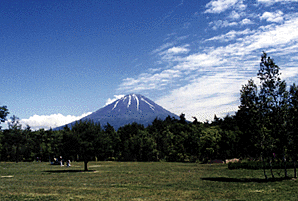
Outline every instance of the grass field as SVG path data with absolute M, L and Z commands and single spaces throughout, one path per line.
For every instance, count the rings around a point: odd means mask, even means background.
M 265 181 L 262 170 L 228 170 L 227 165 L 219 164 L 177 163 L 159 162 L 88 162 L 89 172 L 83 172 L 83 163 L 77 162 L 72 163 L 71 167 L 63 167 L 51 165 L 49 163 L 27 162 L 16 163 L 0 162 L 0 200 L 298 200 L 298 182 L 294 179 L 280 179 Z M 289 169 L 289 175 L 293 176 L 293 170 Z M 279 172 L 282 170 L 273 170 Z

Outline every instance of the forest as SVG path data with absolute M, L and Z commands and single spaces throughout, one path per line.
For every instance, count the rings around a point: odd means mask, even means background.
M 294 83 L 289 86 L 280 78 L 280 69 L 264 51 L 260 63 L 260 68 L 257 74 L 260 83 L 256 84 L 251 78 L 240 90 L 240 106 L 234 115 L 228 115 L 223 118 L 218 118 L 215 114 L 213 122 L 200 122 L 194 117 L 192 122 L 187 121 L 183 113 L 178 120 L 169 116 L 165 120 L 155 119 L 148 127 L 135 123 L 129 124 L 121 127 L 116 131 L 110 124 L 102 125 L 89 121 L 79 121 L 70 128 L 66 126 L 61 130 L 57 131 L 40 129 L 33 132 L 28 125 L 23 127 L 16 116 L 12 116 L 8 129 L 0 130 L 0 161 L 32 161 L 37 160 L 50 161 L 62 155 L 65 160 L 84 161 L 86 170 L 88 161 L 95 160 L 128 161 L 151 161 L 206 162 L 212 159 L 222 159 L 239 158 L 264 161 L 271 164 L 275 161 L 291 161 L 296 165 L 298 149 L 298 88 Z M 4 122 L 9 114 L 8 108 L 3 105 L 0 109 L 0 121 Z

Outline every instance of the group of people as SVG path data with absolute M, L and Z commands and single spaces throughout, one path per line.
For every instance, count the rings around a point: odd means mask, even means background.
M 63 160 L 62 156 L 60 156 L 59 160 L 56 158 L 54 158 L 54 164 L 60 164 L 62 168 L 63 165 L 64 167 L 64 158 Z M 69 160 L 66 161 L 67 167 L 70 167 L 72 165 L 70 163 L 72 162 Z

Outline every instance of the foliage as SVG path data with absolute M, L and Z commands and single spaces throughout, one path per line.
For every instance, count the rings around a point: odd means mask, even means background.
M 0 123 L 1 125 L 1 122 L 5 122 L 6 120 L 6 118 L 9 113 L 7 107 L 8 106 L 1 106 L 0 109 Z M 1 130 L 1 126 L 0 125 L 0 130 Z
M 287 177 L 286 160 L 287 158 L 293 160 L 295 165 L 297 159 L 295 155 L 296 147 L 296 137 L 295 130 L 297 127 L 295 124 L 296 117 L 295 116 L 297 98 L 295 85 L 292 86 L 288 92 L 285 81 L 280 78 L 279 68 L 271 58 L 264 52 L 261 57 L 260 68 L 258 75 L 260 82 L 259 90 L 256 84 L 250 79 L 247 84 L 243 86 L 240 92 L 241 94 L 240 98 L 241 104 L 236 115 L 243 135 L 242 140 L 246 141 L 245 151 L 247 152 L 246 156 L 255 157 L 260 157 L 263 162 L 264 172 L 265 179 L 267 178 L 265 161 L 268 159 L 271 167 L 273 167 L 275 165 L 271 155 L 277 155 L 279 160 L 283 160 L 284 164 L 285 177 Z M 272 169 L 270 167 L 272 177 L 275 178 Z
M 263 169 L 263 162 L 261 161 L 248 161 L 250 162 L 228 163 L 228 167 L 230 170 L 235 169 L 253 169 L 255 170 L 259 169 Z M 284 163 L 282 162 L 278 162 L 274 163 L 271 167 L 269 162 L 265 163 L 265 169 L 271 169 L 269 168 L 276 169 L 283 169 L 284 167 Z M 289 162 L 286 163 L 288 164 L 286 164 L 288 168 L 294 168 L 293 163 Z M 281 172 L 280 170 L 280 172 L 279 175 Z
M 101 132 L 101 128 L 100 124 L 96 124 L 93 122 L 89 120 L 90 121 L 79 121 L 75 123 L 72 127 L 70 134 L 71 135 L 68 135 L 69 139 L 71 142 L 67 148 L 71 148 L 70 149 L 75 151 L 84 162 L 84 170 L 86 171 L 88 170 L 87 165 L 87 163 L 91 160 L 95 158 L 96 154 L 99 150 L 95 148 L 98 140 L 98 133 Z

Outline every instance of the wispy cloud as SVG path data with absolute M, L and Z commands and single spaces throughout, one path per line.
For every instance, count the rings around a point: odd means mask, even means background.
M 241 0 L 213 0 L 206 5 L 207 11 L 206 9 L 205 13 L 219 13 L 223 12 L 238 4 L 238 7 L 242 9 L 245 9 L 245 7 L 242 2 Z
M 172 42 L 168 43 L 166 43 L 156 49 L 152 51 L 153 54 L 158 53 L 168 48 L 173 46 L 175 44 Z
M 134 78 L 128 78 L 124 80 L 123 81 L 119 88 L 120 91 L 135 92 L 137 92 L 147 90 L 151 90 L 155 89 L 156 90 L 160 90 L 164 89 L 163 86 L 165 86 L 174 81 L 175 78 L 179 78 L 181 75 L 180 71 L 173 69 L 168 69 L 163 71 L 159 73 L 150 74 L 152 73 L 144 73 L 139 75 L 136 79 Z
M 191 44 L 199 44 L 196 42 L 187 41 L 187 44 L 181 44 L 181 42 L 178 47 L 175 40 L 171 42 L 169 40 L 154 51 L 156 57 L 159 57 L 159 63 L 164 65 L 164 69 L 160 67 L 158 70 L 141 74 L 135 78 L 128 78 L 124 80 L 120 87 L 121 90 L 128 91 L 165 90 L 165 95 L 157 99 L 157 103 L 177 114 L 185 113 L 189 121 L 193 115 L 203 122 L 207 119 L 212 120 L 214 114 L 221 116 L 226 114 L 235 112 L 239 104 L 239 92 L 242 85 L 246 83 L 248 79 L 252 78 L 257 81 L 256 74 L 258 70 L 260 58 L 262 51 L 268 52 L 273 58 L 278 57 L 283 57 L 282 61 L 277 63 L 282 69 L 282 78 L 285 79 L 298 76 L 298 71 L 295 65 L 298 61 L 293 55 L 297 55 L 298 51 L 298 14 L 293 13 L 287 14 L 281 10 L 274 12 L 267 12 L 246 14 L 242 12 L 246 7 L 242 1 L 238 0 L 214 0 L 207 4 L 205 13 L 221 13 L 227 11 L 225 18 L 208 23 L 214 29 L 205 31 L 212 31 L 213 37 L 202 39 L 199 43 L 202 47 L 196 48 Z M 221 32 L 220 28 L 225 28 L 226 33 Z M 243 4 L 242 10 L 236 9 Z M 243 26 L 250 27 L 241 30 Z M 265 3 L 265 1 L 259 1 L 259 3 Z M 275 1 L 278 2 L 287 2 L 285 1 Z
M 246 78 L 245 76 L 239 77 L 236 72 L 231 71 L 229 72 L 225 72 L 217 73 L 211 76 L 208 75 L 200 77 L 194 80 L 189 84 L 180 88 L 174 90 L 168 95 L 161 98 L 157 100 L 157 103 L 163 106 L 168 110 L 173 111 L 177 114 L 181 114 L 182 113 L 186 114 L 187 119 L 191 119 L 192 116 L 196 116 L 200 121 L 204 121 L 207 119 L 212 119 L 215 113 L 220 116 L 224 115 L 228 113 L 233 113 L 237 109 L 239 89 L 241 88 L 241 83 L 242 85 Z
M 239 38 L 239 36 L 244 35 L 252 34 L 254 32 L 249 29 L 246 29 L 242 31 L 238 31 L 232 30 L 225 34 L 216 36 L 205 40 L 205 42 L 208 41 L 218 41 L 227 42 L 233 40 L 237 38 Z
M 217 30 L 219 28 L 225 27 L 229 27 L 238 25 L 238 23 L 236 22 L 230 22 L 227 20 L 216 20 L 218 21 L 213 21 L 209 23 L 210 27 L 211 25 L 213 30 Z
M 262 3 L 266 5 L 267 6 L 274 5 L 272 4 L 279 3 L 285 3 L 298 2 L 298 0 L 257 0 L 258 3 Z

